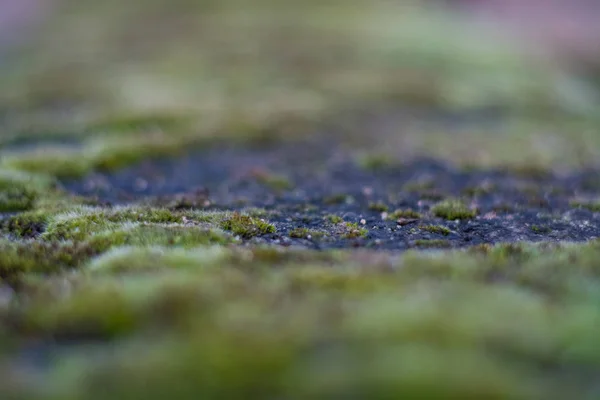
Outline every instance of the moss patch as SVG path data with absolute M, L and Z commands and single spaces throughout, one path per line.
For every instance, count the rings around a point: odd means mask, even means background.
M 443 218 L 449 220 L 462 220 L 473 219 L 477 215 L 477 211 L 470 209 L 466 204 L 459 200 L 452 199 L 441 202 L 437 204 L 432 207 L 431 212 L 437 217 Z
M 74 268 L 79 266 L 91 257 L 99 253 L 98 249 L 88 243 L 54 242 L 48 243 L 29 240 L 30 241 L 16 242 L 2 240 L 0 243 L 0 278 L 11 283 L 26 273 L 31 273 L 46 274 L 55 273 L 66 268 Z
M 600 212 L 600 201 L 595 202 L 573 201 L 572 200 L 571 205 L 571 206 L 586 209 L 595 213 Z
M 448 248 L 452 247 L 451 243 L 447 240 L 431 239 L 421 239 L 415 241 L 415 246 L 425 248 L 434 248 L 441 249 Z
M 0 212 L 13 212 L 31 210 L 36 204 L 36 202 L 42 193 L 47 197 L 52 195 L 54 182 L 45 176 L 33 175 L 21 171 L 10 169 L 0 169 Z
M 231 231 L 234 235 L 239 236 L 245 239 L 249 239 L 256 236 L 264 235 L 277 232 L 275 226 L 263 220 L 235 212 L 229 217 L 223 220 L 220 225 L 225 231 Z
M 317 239 L 322 237 L 326 234 L 325 233 L 321 231 L 305 228 L 294 228 L 294 229 L 290 231 L 289 235 L 291 238 L 295 238 L 310 239 L 314 238 Z
M 596 384 L 588 378 L 600 362 L 600 350 L 594 328 L 600 313 L 595 303 L 600 276 L 596 263 L 600 247 L 595 242 L 583 245 L 524 245 L 480 246 L 467 251 L 408 253 L 399 258 L 377 252 L 316 252 L 279 249 L 228 249 L 221 246 L 190 249 L 124 247 L 115 249 L 86 265 L 87 271 L 43 280 L 31 275 L 22 280 L 17 302 L 10 314 L 0 313 L 9 338 L 24 335 L 42 342 L 48 338 L 61 342 L 94 340 L 102 356 L 93 351 L 57 353 L 61 364 L 43 375 L 59 379 L 61 384 L 48 389 L 60 397 L 78 388 L 93 397 L 100 382 L 106 395 L 164 396 L 176 386 L 178 393 L 236 396 L 248 390 L 287 395 L 344 394 L 349 389 L 372 393 L 373 389 L 409 396 L 414 394 L 441 397 L 480 395 L 501 398 L 561 398 L 573 392 L 572 381 L 577 380 L 582 393 Z M 339 374 L 335 384 L 320 381 L 322 362 L 324 340 L 336 350 L 328 355 L 327 368 Z M 547 362 L 565 365 L 566 371 L 547 371 Z M 415 243 L 427 248 L 433 241 Z M 220 377 L 215 384 L 213 371 Z M 200 378 L 188 380 L 191 373 Z M 370 361 L 364 366 L 366 352 Z
M 419 229 L 424 231 L 436 234 L 440 234 L 446 236 L 450 234 L 451 230 L 448 228 L 443 226 L 435 225 L 423 225 L 419 226 Z
M 482 25 L 419 1 L 409 7 L 399 2 L 194 1 L 101 2 L 69 1 L 22 51 L 23 59 L 3 62 L 0 86 L 0 370 L 0 398 L 104 399 L 109 398 L 412 398 L 553 399 L 598 397 L 600 296 L 599 243 L 489 245 L 499 240 L 545 239 L 543 227 L 552 226 L 552 236 L 580 241 L 599 236 L 594 200 L 575 205 L 593 212 L 571 210 L 546 219 L 555 204 L 566 204 L 570 192 L 597 195 L 597 177 L 576 173 L 570 181 L 554 174 L 553 168 L 595 165 L 600 155 L 596 101 L 569 72 L 525 57 L 518 46 L 497 38 Z M 168 171 L 168 166 L 212 190 L 143 201 L 145 205 L 106 206 L 91 198 L 71 197 L 56 187 L 93 172 L 126 193 L 131 175 Z M 219 164 L 172 165 L 166 158 L 193 148 L 220 144 L 245 147 Z M 276 148 L 292 136 L 309 143 L 317 135 L 320 141 L 303 155 L 294 141 L 289 152 L 261 152 L 264 147 Z M 174 190 L 192 190 L 187 181 L 155 176 L 144 193 L 160 197 L 160 178 Z M 268 188 L 267 201 L 253 201 L 254 187 Z M 263 172 L 247 175 L 252 165 L 268 165 Z M 222 166 L 234 179 L 217 176 Z M 481 243 L 465 251 L 447 249 Z M 473 205 L 451 197 L 470 196 Z M 470 172 L 456 169 L 466 164 L 474 166 Z M 490 165 L 504 170 L 481 170 Z
M 385 203 L 379 202 L 370 202 L 368 208 L 369 206 L 369 210 L 380 212 L 386 212 L 390 209 L 389 208 Z
M 406 219 L 420 219 L 423 217 L 420 213 L 413 210 L 407 209 L 399 209 L 387 215 L 389 216 L 386 217 L 391 220 Z
M 364 238 L 368 235 L 369 231 L 365 228 L 361 226 L 357 223 L 346 222 L 345 224 L 342 224 L 342 237 L 346 239 Z

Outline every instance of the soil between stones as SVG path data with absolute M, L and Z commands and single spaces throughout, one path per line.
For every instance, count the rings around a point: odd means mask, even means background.
M 67 190 L 112 204 L 138 202 L 175 208 L 200 208 L 222 210 L 265 209 L 265 218 L 276 226 L 276 233 L 264 235 L 252 241 L 320 248 L 365 247 L 398 250 L 410 248 L 444 248 L 521 241 L 585 241 L 600 237 L 600 216 L 591 205 L 600 195 L 600 175 L 592 170 L 560 174 L 549 171 L 513 171 L 498 169 L 465 169 L 431 159 L 419 159 L 404 163 L 392 163 L 374 158 L 369 161 L 361 160 L 334 140 L 312 137 L 301 140 L 246 146 L 220 143 L 200 150 L 194 150 L 179 158 L 148 160 L 115 173 L 94 174 L 82 180 L 62 182 Z M 435 205 L 448 200 L 461 202 L 466 208 L 475 212 L 475 216 L 458 219 L 441 217 L 432 210 Z M 396 209 L 405 212 L 394 216 Z

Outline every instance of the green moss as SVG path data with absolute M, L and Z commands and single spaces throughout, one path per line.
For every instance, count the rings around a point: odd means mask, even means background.
M 2 166 L 12 168 L 32 173 L 45 174 L 53 177 L 62 178 L 71 178 L 80 177 L 90 172 L 92 166 L 89 159 L 79 150 L 75 150 L 71 148 L 53 148 L 49 149 L 37 149 L 28 153 L 7 157 L 2 160 Z
M 276 232 L 275 226 L 263 220 L 240 214 L 236 212 L 232 216 L 225 219 L 221 222 L 222 229 L 229 231 L 238 236 L 245 239 Z
M 433 206 L 431 210 L 433 214 L 437 217 L 443 218 L 449 220 L 462 220 L 475 218 L 478 213 L 474 210 L 470 209 L 466 204 L 459 200 L 451 199 L 439 203 Z
M 247 395 L 247 390 L 272 395 L 275 391 L 283 397 L 317 397 L 355 393 L 393 393 L 404 397 L 459 398 L 564 398 L 573 393 L 572 379 L 600 366 L 600 350 L 595 329 L 600 313 L 596 303 L 600 279 L 597 263 L 600 245 L 595 241 L 584 245 L 483 245 L 468 251 L 410 252 L 398 258 L 378 252 L 313 252 L 269 247 L 232 249 L 216 246 L 189 249 L 119 247 L 83 266 L 89 272 L 47 279 L 24 277 L 20 290 L 26 301 L 15 303 L 6 327 L 8 334 L 35 340 L 95 340 L 101 360 L 90 350 L 57 356 L 61 361 L 50 376 L 60 381 L 60 399 L 76 390 L 93 397 L 101 385 L 103 396 L 161 398 L 167 394 L 180 396 L 237 397 Z M 414 244 L 426 248 L 443 248 L 447 241 L 422 241 Z M 564 363 L 565 374 L 539 367 L 548 363 Z M 324 366 L 322 342 L 335 347 Z M 337 377 L 335 381 L 323 378 L 324 369 Z M 586 379 L 582 383 L 586 389 L 594 386 Z
M 541 165 L 529 164 L 523 164 L 521 165 L 512 165 L 509 169 L 512 173 L 519 177 L 527 179 L 531 179 L 537 181 L 542 181 L 546 179 L 552 178 L 553 174 L 552 170 L 551 170 L 546 167 Z
M 118 228 L 120 224 L 130 222 L 160 224 L 176 224 L 188 221 L 205 221 L 213 219 L 213 215 L 200 213 L 176 211 L 159 208 L 137 207 L 130 207 L 110 209 L 87 207 L 79 207 L 72 211 L 54 216 L 50 219 L 46 231 L 42 236 L 44 240 L 83 240 L 91 234 L 101 232 L 113 228 Z
M 91 133 L 122 133 L 137 132 L 147 130 L 179 130 L 185 127 L 190 123 L 192 119 L 190 115 L 184 115 L 180 113 L 169 113 L 163 112 L 159 113 L 134 114 L 106 116 L 87 125 L 87 131 Z
M 446 236 L 450 234 L 451 230 L 448 228 L 444 226 L 434 225 L 421 225 L 423 226 L 419 226 L 419 229 L 432 233 L 439 234 Z
M 257 173 L 253 175 L 259 183 L 267 187 L 272 190 L 277 191 L 283 191 L 292 189 L 294 185 L 288 177 L 281 175 L 270 173 Z
M 418 247 L 429 248 L 451 248 L 451 244 L 448 240 L 444 240 L 432 239 L 430 240 L 416 240 L 414 244 Z
M 116 247 L 94 260 L 86 268 L 95 273 L 111 274 L 118 273 L 147 272 L 167 269 L 182 270 L 194 270 L 221 266 L 232 259 L 232 254 L 222 246 L 213 246 L 188 249 L 156 246 L 151 247 Z
M 224 244 L 232 242 L 232 238 L 224 233 L 214 229 L 198 227 L 169 226 L 150 224 L 146 224 L 140 225 L 134 224 L 128 226 L 112 229 L 92 235 L 88 240 L 89 244 L 97 248 L 107 249 L 114 246 L 121 246 L 125 245 L 134 246 L 162 246 L 183 247 L 187 248 L 211 244 Z
M 162 134 L 152 137 L 142 135 L 136 136 L 129 135 L 118 140 L 112 139 L 108 141 L 92 142 L 87 146 L 84 158 L 90 161 L 90 170 L 111 171 L 136 163 L 144 159 L 169 156 L 174 156 L 184 151 L 190 143 L 183 137 L 175 136 L 169 136 Z
M 383 169 L 388 168 L 394 165 L 393 159 L 389 156 L 385 154 L 367 154 L 359 157 L 358 160 L 358 165 L 362 168 L 366 170 L 374 171 L 378 171 Z
M 515 211 L 515 207 L 513 205 L 505 203 L 501 203 L 501 204 L 496 205 L 493 207 L 493 211 L 497 213 L 511 213 Z
M 353 202 L 355 200 L 350 195 L 339 193 L 340 194 L 335 194 L 328 196 L 323 199 L 323 202 L 328 205 L 340 204 Z
M 84 200 L 70 200 L 27 178 L 12 180 L 0 190 L 0 207 L 27 213 L 4 218 L 0 254 L 0 350 L 0 392 L 8 398 L 104 399 L 223 398 L 323 398 L 540 399 L 595 398 L 600 358 L 598 335 L 600 279 L 598 242 L 574 246 L 484 245 L 467 251 L 415 252 L 400 255 L 377 251 L 292 251 L 279 247 L 229 246 L 233 235 L 254 236 L 275 230 L 262 213 L 199 213 L 137 207 L 111 209 L 71 206 Z M 575 125 L 567 121 L 582 103 L 594 113 L 594 102 L 574 100 L 568 78 L 556 86 L 555 72 L 524 61 L 520 53 L 491 43 L 482 26 L 452 22 L 434 7 L 406 7 L 400 2 L 381 2 L 213 1 L 133 1 L 115 5 L 88 1 L 75 12 L 59 12 L 42 39 L 28 42 L 34 56 L 15 63 L 17 71 L 4 74 L 1 108 L 7 138 L 29 125 L 41 132 L 67 132 L 62 136 L 88 135 L 79 149 L 63 148 L 43 153 L 7 154 L 2 163 L 52 176 L 80 176 L 97 169 L 113 170 L 148 157 L 176 154 L 207 138 L 221 137 L 228 131 L 251 142 L 284 137 L 304 119 L 322 122 L 322 110 L 337 112 L 348 98 L 377 110 L 376 122 L 354 130 L 367 116 L 342 113 L 343 146 L 368 141 L 363 167 L 377 170 L 390 166 L 376 146 L 403 156 L 433 155 L 454 163 L 513 164 L 539 156 L 541 165 L 584 163 L 597 160 L 596 123 L 578 116 Z M 503 134 L 493 135 L 478 127 L 448 133 L 447 121 L 422 124 L 405 112 L 396 120 L 398 105 L 461 113 L 466 110 L 508 109 L 510 115 L 542 115 L 522 128 L 510 122 Z M 358 236 L 369 233 L 358 224 L 345 224 L 340 216 L 329 216 L 328 230 L 340 235 Z M 435 182 L 416 182 L 411 188 L 423 198 L 438 199 Z M 204 204 L 201 198 L 176 200 L 167 206 L 179 210 Z M 403 129 L 374 138 L 379 123 Z M 541 152 L 534 132 L 553 131 Z M 109 56 L 67 66 L 64 60 L 80 60 L 98 52 Z M 417 247 L 445 247 L 446 241 L 419 241 Z M 464 217 L 464 211 L 449 207 L 442 218 Z M 391 219 L 419 219 L 419 213 L 391 214 Z M 190 120 L 174 111 L 192 105 Z M 118 110 L 118 115 L 96 121 L 106 110 Z M 51 354 L 51 363 L 27 355 Z M 372 100 L 383 98 L 390 102 L 386 110 Z M 535 171 L 522 174 L 528 179 L 545 177 Z M 260 50 L 260 57 L 246 56 L 248 48 Z M 286 182 L 274 180 L 275 189 L 286 190 Z M 344 194 L 331 204 L 352 201 Z M 310 203 L 299 210 L 319 211 Z M 483 195 L 481 187 L 465 193 Z M 19 239 L 41 235 L 36 241 Z
M 9 156 L 3 158 L 2 167 L 33 173 L 37 173 L 61 179 L 82 177 L 93 171 L 110 171 L 127 166 L 147 158 L 176 155 L 201 139 L 179 135 L 167 135 L 161 134 L 131 134 L 127 136 L 91 138 L 86 141 L 78 148 L 68 147 L 39 148 L 31 151 Z
M 25 189 L 13 188 L 11 189 L 0 190 L 0 212 L 6 212 L 23 211 L 31 209 L 33 206 L 38 193 L 31 192 Z
M 132 302 L 128 301 L 127 297 L 120 291 L 115 288 L 103 287 L 96 289 L 92 289 L 85 291 L 79 290 L 67 300 L 43 306 L 39 304 L 30 308 L 20 323 L 22 331 L 26 334 L 44 336 L 49 334 L 58 339 L 76 338 L 80 340 L 108 340 L 132 332 L 139 317 Z
M 326 220 L 334 224 L 338 224 L 342 222 L 343 222 L 343 218 L 339 216 L 331 214 L 325 217 Z
M 0 212 L 14 212 L 31 210 L 35 205 L 42 192 L 47 197 L 51 195 L 53 191 L 53 182 L 44 176 L 33 175 L 25 173 L 21 171 L 6 169 L 0 169 Z
M 292 230 L 291 230 L 289 234 L 290 237 L 293 238 L 312 239 L 316 239 L 320 238 L 324 236 L 324 232 L 306 228 L 296 228 Z
M 357 223 L 346 222 L 343 226 L 343 230 L 342 237 L 346 239 L 362 238 L 367 237 L 369 232 L 367 228 L 362 227 Z
M 99 253 L 98 249 L 87 243 L 81 242 L 76 243 L 66 242 L 53 242 L 49 243 L 30 240 L 19 242 L 0 240 L 0 278 L 11 282 L 27 273 L 34 273 L 45 274 L 56 273 L 64 269 L 78 267 L 91 257 Z
M 387 219 L 392 220 L 397 220 L 402 218 L 405 219 L 421 219 L 422 215 L 420 213 L 413 210 L 407 209 L 398 209 L 388 215 Z
M 483 196 L 488 195 L 498 190 L 494 185 L 481 185 L 477 186 L 474 186 L 465 188 L 462 192 L 465 196 L 472 197 Z
M 417 193 L 425 193 L 435 189 L 436 186 L 434 181 L 428 180 L 424 181 L 414 181 L 405 183 L 402 187 L 402 191 Z
M 369 203 L 369 210 L 380 212 L 387 212 L 389 208 L 385 203 L 379 202 L 371 202 L 373 203 Z
M 529 228 L 533 231 L 532 232 L 540 234 L 546 234 L 551 232 L 552 230 L 548 227 L 541 226 L 535 225 L 533 225 Z
M 246 208 L 242 211 L 246 214 L 254 218 L 265 219 L 272 215 L 272 212 L 267 210 L 263 208 L 259 208 L 251 207 L 250 208 Z
M 570 206 L 574 207 L 586 209 L 592 212 L 596 213 L 600 212 L 600 202 L 590 202 L 576 201 L 572 201 Z
M 42 211 L 30 211 L 13 216 L 4 220 L 0 221 L 0 228 L 2 232 L 12 235 L 18 238 L 32 238 L 41 234 L 45 229 L 45 227 L 50 218 L 50 214 L 46 211 L 40 210 Z

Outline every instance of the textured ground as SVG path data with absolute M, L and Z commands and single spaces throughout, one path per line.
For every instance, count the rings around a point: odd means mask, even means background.
M 57 11 L 23 47 L 9 50 L 0 68 L 0 399 L 355 399 L 597 399 L 600 395 L 600 239 L 600 136 L 598 71 L 592 53 L 564 64 L 549 62 L 547 56 L 565 52 L 534 52 L 509 38 L 480 19 L 426 2 L 340 1 L 173 1 L 56 0 Z
M 120 204 L 135 201 L 167 206 L 175 209 L 240 210 L 250 207 L 262 209 L 278 230 L 262 238 L 267 242 L 316 248 L 361 247 L 399 250 L 414 247 L 461 247 L 481 244 L 510 243 L 522 241 L 584 241 L 598 238 L 600 234 L 599 198 L 600 184 L 596 170 L 570 172 L 561 176 L 545 170 L 463 169 L 427 158 L 396 166 L 383 156 L 353 157 L 344 152 L 342 143 L 311 138 L 282 144 L 264 144 L 255 149 L 220 144 L 173 159 L 149 160 L 111 174 L 94 174 L 83 180 L 66 182 L 65 187 L 74 193 L 89 196 L 110 204 Z M 335 217 L 357 226 L 361 230 L 351 237 L 341 224 L 330 222 Z

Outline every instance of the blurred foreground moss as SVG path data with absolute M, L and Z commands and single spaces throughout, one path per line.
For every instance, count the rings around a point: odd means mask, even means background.
M 596 268 L 600 245 L 596 242 L 583 245 L 515 245 L 483 246 L 466 251 L 420 253 L 410 252 L 398 259 L 373 252 L 319 252 L 280 249 L 201 247 L 191 249 L 122 247 L 81 265 L 74 274 L 53 273 L 47 280 L 30 273 L 23 278 L 10 307 L 3 306 L 0 315 L 4 334 L 25 350 L 32 339 L 46 344 L 63 343 L 47 366 L 31 364 L 39 372 L 28 378 L 46 393 L 37 397 L 25 387 L 12 388 L 32 398 L 149 398 L 245 397 L 274 398 L 372 397 L 529 399 L 596 398 L 595 375 L 600 367 L 599 324 L 600 269 Z M 3 361 L 10 364 L 16 354 L 6 353 Z

